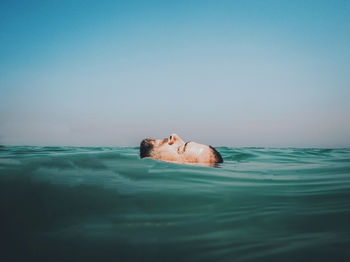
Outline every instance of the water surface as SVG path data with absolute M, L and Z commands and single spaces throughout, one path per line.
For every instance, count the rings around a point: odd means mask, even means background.
M 2 261 L 199 261 L 350 261 L 350 149 L 304 149 L 234 148 L 222 147 L 216 149 L 223 155 L 224 163 L 215 168 L 174 164 L 147 159 L 139 159 L 137 148 L 17 147 L 0 146 L 0 233 Z

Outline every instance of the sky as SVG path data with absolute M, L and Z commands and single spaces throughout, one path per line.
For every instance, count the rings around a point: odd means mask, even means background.
M 0 143 L 5 145 L 72 146 L 137 146 L 144 137 L 164 138 L 175 132 L 186 141 L 194 141 L 215 146 L 312 147 L 350 147 L 350 1 L 344 1 L 180 1 L 17 1 L 0 2 Z

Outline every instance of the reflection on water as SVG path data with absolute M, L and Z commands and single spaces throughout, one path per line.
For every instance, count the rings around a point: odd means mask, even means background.
M 85 148 L 63 147 L 1 147 L 0 148 L 0 232 L 2 261 L 36 260 L 41 261 L 257 261 L 350 261 L 350 149 L 291 149 L 237 148 L 218 148 L 224 159 L 224 163 L 215 168 L 174 164 L 147 159 L 138 159 L 138 148 Z

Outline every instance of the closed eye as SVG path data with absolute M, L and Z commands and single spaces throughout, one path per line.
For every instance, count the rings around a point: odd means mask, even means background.
M 183 152 L 185 152 L 187 144 L 191 142 L 186 142 L 183 149 Z
M 186 142 L 182 148 L 182 150 L 180 150 L 181 146 L 178 147 L 177 152 L 180 153 L 186 152 L 185 151 L 186 147 L 189 142 Z

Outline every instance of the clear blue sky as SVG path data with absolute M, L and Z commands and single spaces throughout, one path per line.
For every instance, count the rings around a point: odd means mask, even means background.
M 321 147 L 349 147 L 350 141 L 350 1 L 64 1 L 0 1 L 0 144 L 21 145 L 136 146 L 143 137 L 164 137 L 174 131 L 185 139 L 218 146 Z

